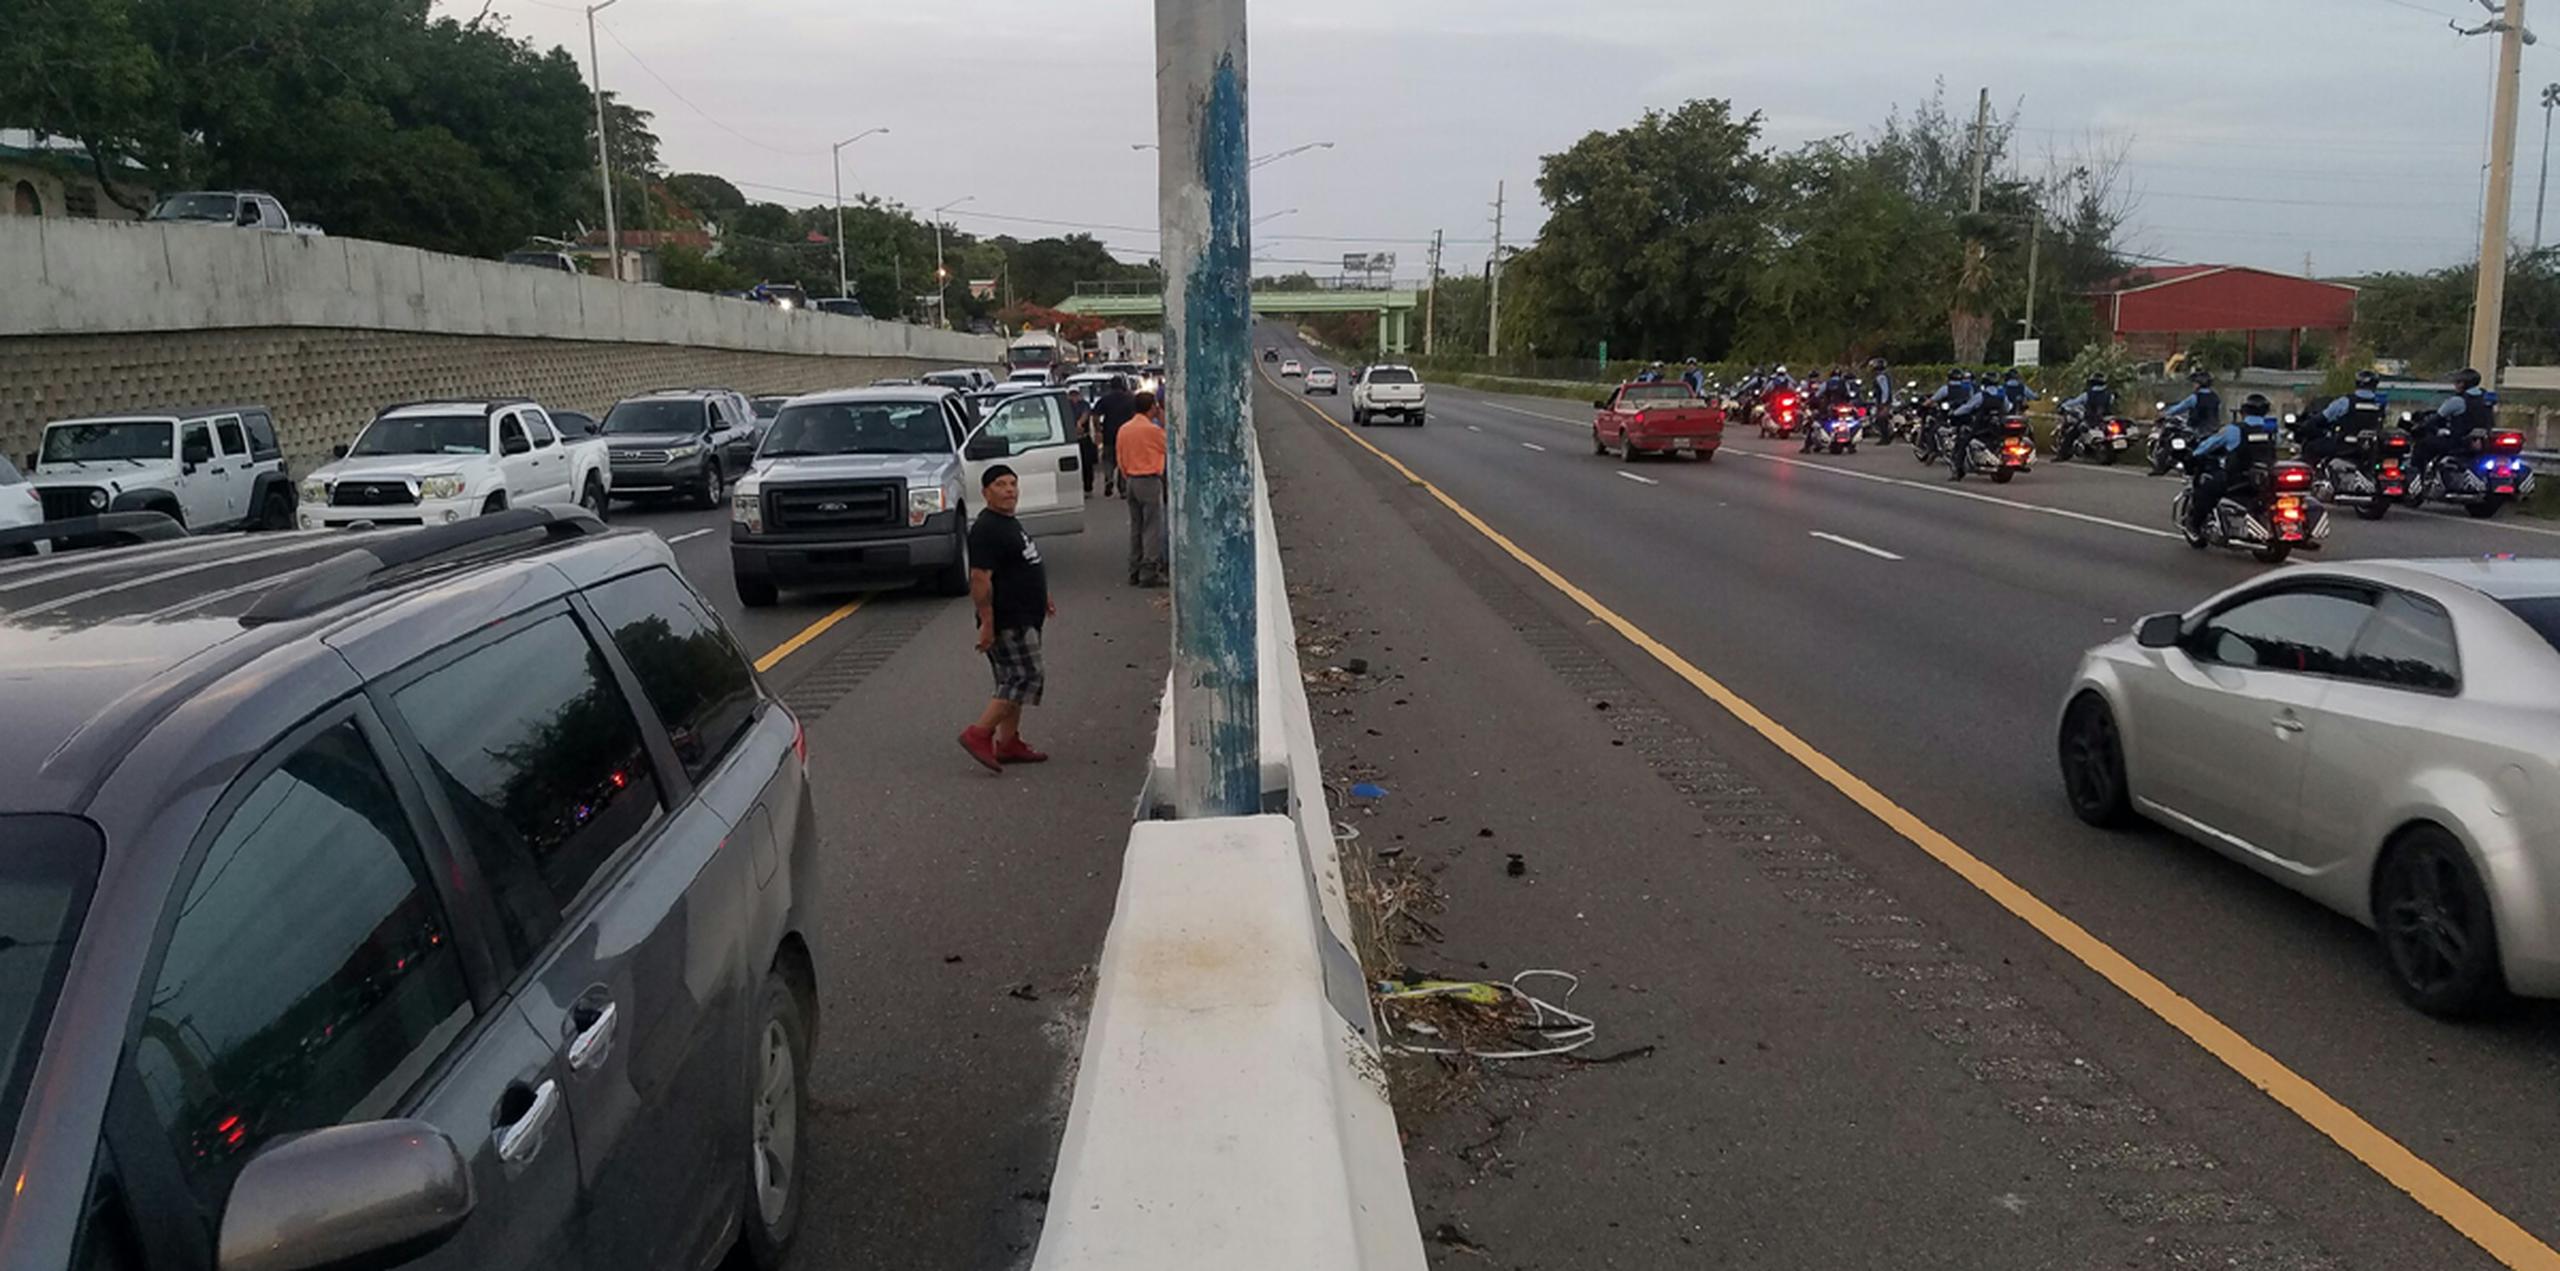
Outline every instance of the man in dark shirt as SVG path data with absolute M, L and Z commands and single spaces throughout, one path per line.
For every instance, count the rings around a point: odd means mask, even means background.
M 979 719 L 959 735 L 960 746 L 990 771 L 1001 772 L 1005 763 L 1040 763 L 1049 757 L 1029 746 L 1020 735 L 1022 708 L 1040 703 L 1045 683 L 1041 641 L 1045 618 L 1056 613 L 1047 593 L 1044 565 L 1037 547 L 1014 515 L 1019 499 L 1018 477 L 1007 465 L 990 465 L 982 479 L 982 509 L 968 536 L 970 588 L 977 619 L 976 648 L 987 655 L 995 679 L 995 693 Z
M 1117 473 L 1116 440 L 1119 427 L 1137 412 L 1135 396 L 1124 377 L 1115 381 L 1094 408 L 1098 416 L 1098 434 L 1101 450 L 1103 493 L 1106 498 L 1115 492 L 1126 493 L 1125 483 Z

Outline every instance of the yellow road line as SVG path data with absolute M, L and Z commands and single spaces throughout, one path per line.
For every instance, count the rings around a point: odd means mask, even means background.
M 758 673 L 766 672 L 859 610 L 868 598 L 867 594 L 848 602 L 814 622 L 757 659 L 753 665 Z
M 1418 473 L 1311 403 L 1296 400 L 1430 495 L 1503 551 L 1825 782 L 2105 979 L 2510 1268 L 2560 1269 L 2560 1253 L 2317 1086 L 2018 884 L 1926 823 L 1673 650 L 1533 556 Z

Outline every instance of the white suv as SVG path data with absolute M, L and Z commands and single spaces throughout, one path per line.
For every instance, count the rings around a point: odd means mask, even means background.
M 335 448 L 336 458 L 301 484 L 303 528 L 337 528 L 364 522 L 383 527 L 449 523 L 516 505 L 576 503 L 603 517 L 612 487 L 606 444 L 602 439 L 562 439 L 539 404 L 519 399 L 417 403 L 383 410 L 350 444 Z
M 94 516 L 111 512 L 152 511 L 165 513 L 195 535 L 234 528 L 290 529 L 294 524 L 295 492 L 270 413 L 263 407 L 233 406 L 56 421 L 46 425 L 30 474 L 48 521 Z

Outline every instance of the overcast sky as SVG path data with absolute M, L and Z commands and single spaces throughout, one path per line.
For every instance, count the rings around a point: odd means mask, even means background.
M 1527 242 L 1543 216 L 1534 185 L 1540 155 L 1693 97 L 1721 96 L 1764 114 L 1773 144 L 1873 130 L 1892 108 L 1926 98 L 1941 77 L 1960 112 L 1988 85 L 1996 112 L 2018 114 L 2025 161 L 2099 141 L 2126 145 L 2136 208 L 2128 248 L 2181 260 L 2336 273 L 2441 267 L 2476 255 L 2494 39 L 2455 37 L 2446 19 L 2483 17 L 2469 0 L 1480 0 L 1263 0 L 1253 6 L 1251 132 L 1257 155 L 1320 140 L 1338 144 L 1274 164 L 1256 175 L 1255 214 L 1295 208 L 1256 235 L 1265 272 L 1365 249 L 1399 252 L 1399 276 L 1420 276 L 1433 230 L 1446 231 L 1448 267 L 1473 268 L 1487 255 L 1496 182 L 1508 182 L 1505 241 Z M 972 195 L 949 219 L 969 231 L 1030 237 L 1087 227 L 1130 259 L 1153 253 L 1155 155 L 1129 149 L 1155 136 L 1150 0 L 622 0 L 600 18 L 603 82 L 655 116 L 670 167 L 721 173 L 755 196 L 799 205 L 826 201 L 829 143 L 876 125 L 892 130 L 845 150 L 845 187 L 927 208 Z M 2542 132 L 2541 85 L 2560 76 L 2550 44 L 2526 51 L 2513 236 L 2530 239 Z M 585 56 L 584 19 L 568 0 L 490 0 L 517 34 Z M 469 17 L 482 0 L 439 0 L 439 11 Z

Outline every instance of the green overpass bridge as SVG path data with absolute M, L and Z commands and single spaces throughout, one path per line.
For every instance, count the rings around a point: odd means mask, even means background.
M 1409 350 L 1411 320 L 1421 294 L 1415 290 L 1369 290 L 1253 291 L 1250 304 L 1254 315 L 1289 316 L 1310 314 L 1368 312 L 1378 314 L 1379 353 L 1402 354 Z M 1080 292 L 1056 306 L 1062 312 L 1109 318 L 1162 317 L 1164 300 L 1160 292 L 1112 289 Z

